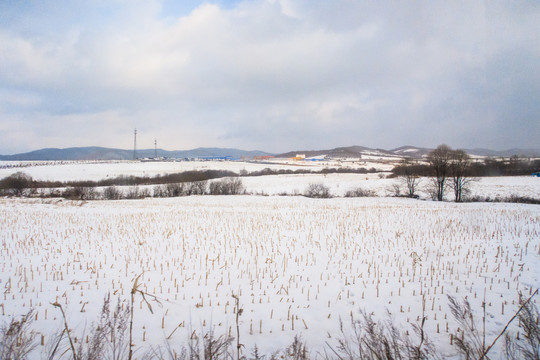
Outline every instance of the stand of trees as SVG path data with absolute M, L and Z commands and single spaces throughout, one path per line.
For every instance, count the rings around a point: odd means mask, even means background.
M 456 202 L 461 202 L 462 200 L 463 191 L 467 188 L 467 185 L 474 179 L 470 175 L 470 167 L 471 163 L 470 158 L 466 152 L 462 150 L 456 150 L 452 152 L 450 166 L 449 170 L 452 178 L 452 186 Z
M 35 181 L 33 181 L 32 177 L 25 173 L 21 172 L 17 172 L 9 176 L 0 180 L 0 193 L 2 192 L 8 195 L 16 196 L 18 197 L 23 196 L 27 196 L 36 186 Z
M 512 156 L 514 157 L 503 159 L 488 158 L 480 160 L 470 159 L 469 162 L 468 174 L 474 177 L 497 176 L 511 176 L 528 175 L 540 171 L 540 160 L 533 160 Z M 395 176 L 404 176 L 409 173 L 419 176 L 427 177 L 433 175 L 430 164 L 414 162 L 412 159 L 408 159 L 395 167 L 392 171 Z
M 452 187 L 454 194 L 454 198 L 456 202 L 461 202 L 463 198 L 463 192 L 467 189 L 467 185 L 474 179 L 470 175 L 471 160 L 468 154 L 464 151 L 459 149 L 455 151 L 446 145 L 440 145 L 429 153 L 427 158 L 431 171 L 434 188 L 434 196 L 438 201 L 442 201 L 444 197 L 444 193 L 447 186 Z
M 417 163 L 410 159 L 406 159 L 392 170 L 394 175 L 400 177 L 407 187 L 409 197 L 414 197 L 420 177 L 427 177 L 432 179 L 432 195 L 435 200 L 442 201 L 446 190 L 451 189 L 454 194 L 454 199 L 457 203 L 462 201 L 470 183 L 478 177 L 485 176 L 497 176 L 528 175 L 540 171 L 540 160 L 521 159 L 516 156 L 506 159 L 495 160 L 491 158 L 475 161 L 463 150 L 455 150 L 446 145 L 440 145 L 430 152 L 426 158 L 427 162 Z
M 401 177 L 402 181 L 406 186 L 407 190 L 407 196 L 412 198 L 416 197 L 416 191 L 421 182 L 421 178 L 418 174 L 418 172 L 416 168 L 417 166 L 411 163 L 410 159 L 405 159 L 401 162 L 400 167 L 403 173 Z
M 444 196 L 444 192 L 446 184 L 447 179 L 450 174 L 451 167 L 452 161 L 454 155 L 454 151 L 450 147 L 446 145 L 439 145 L 435 150 L 431 151 L 428 155 L 428 160 L 431 170 L 433 178 L 433 182 L 435 187 L 435 193 L 437 201 L 442 201 Z
M 439 201 L 443 201 L 445 191 L 449 186 L 453 189 L 455 202 L 461 202 L 463 198 L 463 194 L 467 187 L 473 179 L 471 176 L 471 159 L 465 151 L 461 150 L 454 150 L 446 145 L 440 145 L 428 154 L 427 159 L 428 164 L 413 164 L 410 160 L 406 159 L 397 167 L 393 169 L 394 174 L 400 176 L 407 187 L 409 197 L 415 197 L 415 193 L 420 181 L 420 176 L 431 177 L 433 188 L 433 198 Z

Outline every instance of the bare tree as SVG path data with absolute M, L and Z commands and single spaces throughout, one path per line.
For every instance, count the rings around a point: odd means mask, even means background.
M 428 154 L 428 160 L 432 170 L 434 184 L 436 188 L 436 198 L 438 201 L 442 201 L 444 197 L 444 192 L 446 181 L 448 177 L 450 172 L 450 168 L 453 155 L 453 150 L 448 146 L 443 144 L 439 146 Z
M 121 199 L 122 195 L 121 191 L 116 187 L 114 186 L 108 186 L 110 187 L 106 187 L 103 191 L 103 198 L 107 200 L 117 200 Z
M 204 195 L 207 191 L 208 186 L 208 182 L 205 180 L 201 181 L 196 181 L 191 183 L 189 187 L 188 194 L 191 195 Z
M 321 183 L 310 183 L 304 193 L 304 196 L 312 198 L 329 198 L 331 197 L 330 190 L 327 186 Z
M 402 182 L 406 184 L 407 188 L 407 192 L 409 197 L 414 197 L 421 180 L 420 178 L 413 169 L 410 159 L 406 158 L 402 160 L 400 165 L 402 166 L 404 175 L 401 176 Z
M 243 184 L 241 179 L 234 177 L 229 178 L 225 178 L 221 180 L 212 182 L 210 183 L 208 191 L 210 195 L 238 195 L 242 193 L 243 189 Z
M 364 189 L 360 187 L 356 187 L 358 188 L 352 189 L 347 191 L 344 196 L 347 197 L 374 197 L 378 195 L 373 190 L 365 189 Z
M 473 179 L 467 175 L 469 175 L 469 169 L 471 164 L 469 155 L 465 151 L 461 150 L 456 150 L 452 152 L 452 157 L 450 165 L 450 171 L 452 178 L 452 185 L 454 192 L 456 202 L 461 202 L 462 198 L 463 192 L 467 190 L 467 186 Z
M 8 193 L 18 197 L 27 195 L 27 191 L 33 184 L 33 180 L 31 176 L 23 172 L 17 172 L 5 178 L 0 181 L 0 187 L 8 192 Z
M 183 195 L 185 192 L 185 184 L 183 183 L 170 183 L 165 185 L 165 193 L 167 197 L 177 197 Z

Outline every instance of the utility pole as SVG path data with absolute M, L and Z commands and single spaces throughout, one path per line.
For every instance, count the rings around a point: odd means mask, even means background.
M 135 127 L 134 132 L 134 145 L 133 156 L 133 160 L 136 160 L 137 159 L 136 154 L 136 146 L 137 134 L 137 130 Z
M 157 141 L 158 140 L 154 139 L 155 151 L 154 158 L 157 159 Z

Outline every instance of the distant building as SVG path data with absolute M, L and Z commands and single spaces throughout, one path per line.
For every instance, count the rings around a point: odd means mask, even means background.
M 316 156 L 308 158 L 305 158 L 304 161 L 322 161 L 326 160 L 326 155 L 319 155 L 321 156 Z
M 269 155 L 265 155 L 263 156 L 254 156 L 254 160 L 268 160 L 274 158 L 274 156 Z
M 236 160 L 238 159 L 231 157 L 233 156 L 206 156 L 204 157 L 199 157 L 200 160 L 207 161 L 231 161 Z

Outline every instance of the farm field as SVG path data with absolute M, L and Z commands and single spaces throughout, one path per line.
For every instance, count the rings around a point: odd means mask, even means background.
M 0 179 L 21 171 L 29 175 L 35 180 L 54 181 L 69 181 L 88 180 L 97 181 L 120 176 L 142 176 L 150 177 L 192 170 L 226 170 L 238 173 L 244 171 L 251 172 L 260 171 L 267 168 L 273 170 L 297 170 L 320 171 L 326 168 L 359 169 L 357 168 L 378 169 L 378 173 L 359 174 L 355 173 L 307 174 L 294 174 L 241 177 L 246 193 L 267 195 L 292 194 L 302 194 L 311 183 L 322 183 L 329 187 L 332 196 L 344 196 L 347 191 L 359 188 L 372 191 L 374 195 L 382 197 L 395 195 L 394 185 L 399 184 L 403 193 L 406 186 L 396 178 L 386 178 L 397 161 L 371 159 L 347 159 L 342 161 L 302 162 L 285 159 L 275 159 L 272 163 L 235 161 L 194 161 L 172 162 L 135 162 L 131 161 L 107 162 L 0 162 Z M 540 179 L 532 176 L 480 177 L 470 184 L 470 196 L 491 197 L 491 198 L 517 196 L 540 198 Z M 428 189 L 430 185 L 429 179 L 421 179 L 417 194 L 423 199 L 431 199 Z M 453 192 L 449 189 L 446 193 L 447 200 L 452 200 Z M 153 186 L 145 186 L 152 193 Z
M 112 161 L 104 161 L 100 162 L 92 161 L 65 162 L 59 161 L 52 162 L 34 161 L 0 161 L 0 178 L 8 176 L 18 171 L 23 171 L 37 180 L 62 181 L 91 180 L 95 181 L 120 176 L 153 176 L 193 170 L 226 170 L 238 173 L 243 170 L 250 172 L 262 170 L 266 168 L 277 170 L 281 169 L 290 170 L 304 170 L 319 171 L 325 168 L 347 168 L 351 169 L 364 168 L 368 169 L 374 168 L 380 171 L 389 171 L 398 163 L 399 158 L 393 160 L 359 159 L 349 159 L 341 161 L 335 160 L 310 162 L 312 161 L 296 161 L 288 159 L 274 159 L 268 162 L 240 161 L 190 161 L 168 162 Z
M 394 184 L 399 185 L 403 195 L 407 187 L 398 178 L 386 178 L 385 174 L 378 173 L 372 174 L 334 174 L 273 175 L 256 177 L 243 177 L 242 182 L 249 193 L 261 193 L 269 195 L 277 195 L 281 193 L 294 194 L 303 194 L 306 188 L 313 183 L 321 183 L 329 187 L 332 196 L 344 196 L 347 191 L 359 188 L 372 191 L 375 196 L 385 197 L 394 195 Z M 540 198 L 540 179 L 532 176 L 514 176 L 512 177 L 486 177 L 478 178 L 470 184 L 470 196 L 497 197 L 507 197 L 513 195 Z M 428 189 L 431 183 L 429 178 L 421 178 L 417 194 L 423 199 L 431 199 Z M 449 188 L 444 196 L 448 201 L 453 201 L 453 192 Z
M 410 332 L 421 316 L 424 298 L 427 332 L 438 348 L 448 356 L 457 352 L 450 344 L 450 336 L 459 332 L 448 306 L 448 295 L 467 300 L 480 319 L 485 296 L 487 340 L 491 342 L 517 310 L 518 293 L 531 294 L 540 286 L 540 207 L 536 205 L 489 203 L 457 204 L 394 198 L 354 198 L 310 199 L 302 197 L 252 196 L 192 196 L 183 198 L 78 202 L 56 199 L 0 199 L 0 232 L 2 241 L 0 283 L 3 293 L 1 304 L 3 321 L 24 314 L 32 307 L 36 312 L 34 326 L 47 341 L 52 333 L 62 327 L 62 314 L 50 303 L 57 302 L 63 306 L 74 336 L 81 338 L 97 318 L 106 293 L 127 305 L 134 281 L 139 276 L 140 290 L 157 297 L 146 296 L 153 314 L 142 297 L 136 294 L 134 312 L 134 343 L 138 348 L 162 343 L 169 337 L 172 345 L 183 346 L 192 333 L 213 329 L 218 334 L 236 335 L 233 293 L 237 294 L 244 311 L 240 319 L 241 340 L 247 355 L 256 343 L 264 354 L 288 345 L 296 333 L 301 335 L 313 352 L 322 354 L 338 342 L 340 318 L 346 324 L 363 309 L 384 321 L 387 311 L 402 330 Z M 39 345 L 34 358 L 39 358 Z

